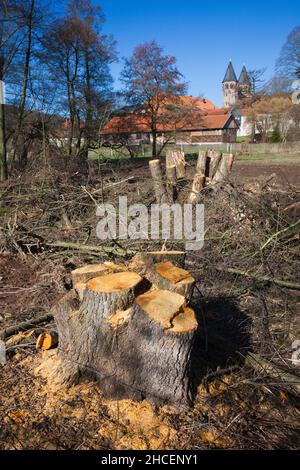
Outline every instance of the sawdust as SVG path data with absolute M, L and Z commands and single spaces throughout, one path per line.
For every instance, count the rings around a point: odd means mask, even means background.
M 84 407 L 75 407 L 67 404 L 77 396 L 85 397 L 91 400 L 89 412 L 92 413 L 101 406 L 106 410 L 107 418 L 100 424 L 97 434 L 106 442 L 116 450 L 133 449 L 143 450 L 152 449 L 172 449 L 171 443 L 177 431 L 166 423 L 167 412 L 171 412 L 169 408 L 163 408 L 157 413 L 151 404 L 145 401 L 141 402 L 136 402 L 129 400 L 114 401 L 105 399 L 98 394 L 91 396 L 91 392 L 96 386 L 91 382 L 84 382 L 69 388 L 62 385 L 59 378 L 59 373 L 62 363 L 56 351 L 45 351 L 36 358 L 34 372 L 37 377 L 41 377 L 47 381 L 40 389 L 40 393 L 45 397 L 44 413 L 49 416 L 54 415 L 58 406 L 62 417 L 72 419 L 83 419 Z

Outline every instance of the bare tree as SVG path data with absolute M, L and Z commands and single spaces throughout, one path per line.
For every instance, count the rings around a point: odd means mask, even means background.
M 112 97 L 112 79 L 110 74 L 109 65 L 116 58 L 114 41 L 111 37 L 101 34 L 104 19 L 100 8 L 92 6 L 90 0 L 70 0 L 66 17 L 52 23 L 42 40 L 44 49 L 41 55 L 41 59 L 48 68 L 52 80 L 56 80 L 61 89 L 61 109 L 67 116 L 69 126 L 68 149 L 68 156 L 73 154 L 72 144 L 75 136 L 77 140 L 77 154 L 86 161 L 89 149 L 98 138 L 99 121 L 103 112 L 107 112 L 108 103 Z
M 283 47 L 279 58 L 276 64 L 276 71 L 279 76 L 285 77 L 291 80 L 300 79 L 300 26 L 296 26 L 291 32 L 288 37 L 286 42 Z
M 21 46 L 23 39 L 20 33 L 20 27 L 16 19 L 16 4 L 14 1 L 6 0 L 1 0 L 0 3 L 0 74 L 1 92 L 0 115 L 0 176 L 1 180 L 7 179 L 8 175 L 7 154 L 6 146 L 7 142 L 5 120 L 4 83 L 11 69 L 12 63 L 15 58 L 18 51 Z
M 263 85 L 264 81 L 263 77 L 267 69 L 266 67 L 258 69 L 253 69 L 248 71 L 248 75 L 251 83 L 251 91 L 254 95 L 255 94 L 259 92 Z
M 154 41 L 142 44 L 136 47 L 131 58 L 126 60 L 121 79 L 124 85 L 123 95 L 128 103 L 142 109 L 143 118 L 148 124 L 151 130 L 152 140 L 152 153 L 153 157 L 157 157 L 157 136 L 160 124 L 164 121 L 166 124 L 167 116 L 163 111 L 169 99 L 170 95 L 176 96 L 184 94 L 187 88 L 186 83 L 182 81 L 183 76 L 179 71 L 176 65 L 176 60 L 175 56 L 163 55 L 163 49 Z

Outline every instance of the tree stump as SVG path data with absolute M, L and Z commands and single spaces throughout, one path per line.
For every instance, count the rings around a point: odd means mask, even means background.
M 224 181 L 229 177 L 231 169 L 233 164 L 234 158 L 232 154 L 224 153 L 220 161 L 218 168 L 217 168 L 212 182 L 215 184 L 215 183 L 219 183 Z
M 200 172 L 195 175 L 193 183 L 192 190 L 189 196 L 188 201 L 190 204 L 195 204 L 199 201 L 200 193 L 205 186 L 206 180 L 204 173 Z
M 156 198 L 157 204 L 159 204 L 166 203 L 168 198 L 167 196 L 166 189 L 164 185 L 161 168 L 160 161 L 158 160 L 153 160 L 149 162 L 149 166 L 154 185 L 154 190 Z
M 195 282 L 188 272 L 172 264 L 169 260 L 177 257 L 181 264 L 185 254 L 181 252 L 167 252 L 166 259 L 161 251 L 153 254 L 141 254 L 140 259 L 147 259 L 147 276 L 143 277 L 136 272 L 130 271 L 106 274 L 89 280 L 84 284 L 84 289 L 78 293 L 78 282 L 73 290 L 58 303 L 54 312 L 59 338 L 59 354 L 65 367 L 63 376 L 66 383 L 72 384 L 82 376 L 91 376 L 97 379 L 105 396 L 112 398 L 150 399 L 156 403 L 174 403 L 185 405 L 191 402 L 193 395 L 193 386 L 190 368 L 190 359 L 197 322 L 193 310 L 187 307 L 187 299 Z M 146 278 L 155 279 L 156 285 L 152 285 Z M 131 269 L 137 263 L 131 263 Z
M 169 150 L 167 151 L 166 160 L 166 166 L 169 167 L 175 165 L 176 169 L 176 178 L 181 179 L 185 178 L 186 174 L 186 164 L 185 157 L 184 153 L 179 150 Z
M 193 401 L 193 387 L 191 378 L 190 359 L 194 335 L 197 328 L 197 323 L 194 312 L 185 306 L 185 298 L 176 293 L 160 290 L 145 293 L 138 297 L 134 306 L 131 320 L 128 327 L 128 348 L 125 353 L 124 362 L 126 369 L 126 375 L 130 378 L 133 388 L 142 392 L 142 396 L 158 403 L 169 403 L 187 405 Z
M 176 169 L 176 165 L 171 165 L 173 166 L 166 166 L 167 189 L 167 193 L 169 198 L 169 203 L 173 203 L 177 196 L 176 184 L 177 182 Z
M 208 176 L 207 165 L 208 155 L 207 151 L 202 151 L 200 150 L 198 155 L 198 159 L 196 165 L 196 174 L 199 173 L 199 174 L 201 173 L 206 176 Z
M 191 294 L 195 284 L 195 279 L 191 276 L 189 272 L 183 269 L 179 268 L 175 266 L 170 262 L 164 262 L 156 265 L 155 270 L 154 283 L 161 289 L 165 289 L 170 291 L 175 292 L 189 298 Z
M 137 272 L 142 275 L 143 275 L 152 270 L 155 264 L 169 261 L 173 263 L 176 267 L 184 268 L 185 264 L 186 253 L 183 251 L 159 251 L 157 252 L 141 252 L 134 256 L 129 265 L 130 269 Z
M 71 275 L 72 277 L 73 286 L 77 284 L 78 283 L 85 283 L 91 279 L 105 274 L 109 272 L 109 267 L 108 267 L 103 264 L 92 264 L 77 269 L 72 271 Z

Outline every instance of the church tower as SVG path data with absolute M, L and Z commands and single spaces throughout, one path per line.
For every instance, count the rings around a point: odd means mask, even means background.
M 223 107 L 226 108 L 230 108 L 236 106 L 238 103 L 238 95 L 239 89 L 237 77 L 236 75 L 231 61 L 230 60 L 223 82 Z
M 246 65 L 244 65 L 240 75 L 238 84 L 239 90 L 239 98 L 241 99 L 251 96 L 251 83 L 249 75 L 245 66 Z

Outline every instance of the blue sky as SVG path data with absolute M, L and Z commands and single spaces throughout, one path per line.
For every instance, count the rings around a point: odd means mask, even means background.
M 104 31 L 113 34 L 118 44 L 119 57 L 129 56 L 136 44 L 154 39 L 169 53 L 177 57 L 179 69 L 189 83 L 189 93 L 195 96 L 202 94 L 221 106 L 221 84 L 229 59 L 231 59 L 238 75 L 244 63 L 249 68 L 267 67 L 266 78 L 270 78 L 273 74 L 275 62 L 288 34 L 295 26 L 300 25 L 300 0 L 253 0 L 249 2 L 218 0 L 110 0 L 94 0 L 94 3 L 102 6 L 106 19 Z M 121 62 L 112 66 L 112 72 L 117 89 L 119 74 L 122 66 Z

